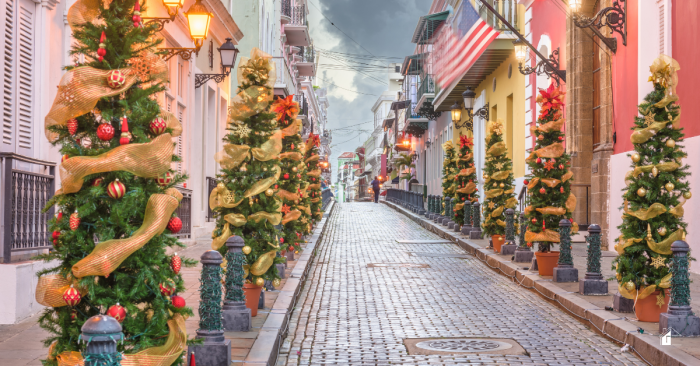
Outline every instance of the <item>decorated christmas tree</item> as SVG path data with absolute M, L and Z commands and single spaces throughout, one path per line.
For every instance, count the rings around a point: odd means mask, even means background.
M 305 162 L 307 165 L 307 174 L 309 184 L 307 188 L 307 192 L 310 198 L 310 205 L 312 222 L 315 224 L 322 218 L 323 214 L 321 210 L 322 206 L 321 189 L 321 170 L 319 164 L 319 152 L 320 140 L 319 135 L 310 134 L 310 135 L 306 142 L 306 149 Z
M 671 243 L 684 238 L 687 225 L 682 219 L 686 200 L 692 197 L 687 179 L 689 175 L 688 168 L 681 160 L 688 156 L 677 142 L 682 141 L 685 135 L 680 125 L 680 106 L 675 102 L 679 99 L 676 93 L 678 63 L 669 57 L 661 54 L 650 67 L 652 75 L 650 79 L 654 85 L 654 90 L 647 95 L 638 107 L 641 117 L 636 117 L 631 140 L 634 145 L 634 152 L 630 154 L 632 170 L 628 171 L 625 178 L 627 188 L 623 191 L 624 205 L 623 223 L 618 227 L 621 231 L 621 236 L 617 238 L 615 248 L 619 254 L 613 263 L 616 268 L 620 294 L 629 299 L 643 299 L 656 291 L 670 287 Z M 666 301 L 663 290 L 657 296 L 657 305 L 662 306 Z
M 525 182 L 528 188 L 529 196 L 529 204 L 524 210 L 526 217 L 529 221 L 525 239 L 530 247 L 534 241 L 538 243 L 538 251 L 543 252 L 550 252 L 552 243 L 559 243 L 559 222 L 563 219 L 569 219 L 572 223 L 572 232 L 578 232 L 578 226 L 573 222 L 572 215 L 576 205 L 576 199 L 570 189 L 573 173 L 569 170 L 570 156 L 565 151 L 563 143 L 565 135 L 562 131 L 565 121 L 562 114 L 561 108 L 563 104 L 562 97 L 564 92 L 557 90 L 553 84 L 546 90 L 540 89 L 537 101 L 541 106 L 541 110 L 535 125 L 530 128 L 532 135 L 537 136 L 534 151 L 526 160 L 533 174 Z
M 180 159 L 173 155 L 174 146 L 172 138 L 181 134 L 182 129 L 175 116 L 162 110 L 154 95 L 163 91 L 167 76 L 167 65 L 155 52 L 159 42 L 155 25 L 142 26 L 139 14 L 140 6 L 132 0 L 113 0 L 107 8 L 102 2 L 79 0 L 68 9 L 67 18 L 75 39 L 71 53 L 78 62 L 69 67 L 61 79 L 56 97 L 45 119 L 45 132 L 49 141 L 60 148 L 63 158 L 60 165 L 61 187 L 48 204 L 58 206 L 58 216 L 50 221 L 54 250 L 40 257 L 58 265 L 40 272 L 36 292 L 37 302 L 47 307 L 38 322 L 50 335 L 44 342 L 49 348 L 45 366 L 82 364 L 86 343 L 80 341 L 81 327 L 92 316 L 105 313 L 120 321 L 125 337 L 116 347 L 133 365 L 156 364 L 179 365 L 187 339 L 184 317 L 192 314 L 182 297 L 174 295 L 184 290 L 184 283 L 179 273 L 181 265 L 194 265 L 193 261 L 166 254 L 166 248 L 182 246 L 171 234 L 181 230 L 182 222 L 173 215 L 183 196 L 174 186 L 187 178 L 170 172 L 171 163 Z
M 249 283 L 262 287 L 265 280 L 272 281 L 273 286 L 279 286 L 279 273 L 273 264 L 284 261 L 276 255 L 281 248 L 279 234 L 275 226 L 282 222 L 282 200 L 284 195 L 279 186 L 282 175 L 279 159 L 283 144 L 282 139 L 284 132 L 278 128 L 277 114 L 270 112 L 276 75 L 270 56 L 254 47 L 249 58 L 242 58 L 238 71 L 239 86 L 237 95 L 232 99 L 228 117 L 227 134 L 224 138 L 224 149 L 215 156 L 222 169 L 217 178 L 219 183 L 210 196 L 210 206 L 216 215 L 217 219 L 212 248 L 223 252 L 227 249 L 224 244 L 229 237 L 236 235 L 244 238 L 243 252 L 246 256 L 246 278 Z
M 442 146 L 445 154 L 443 162 L 443 178 L 442 182 L 443 198 L 443 202 L 441 202 L 442 214 L 450 218 L 453 218 L 454 212 L 448 213 L 443 211 L 445 207 L 444 202 L 444 198 L 449 197 L 455 197 L 456 188 L 455 177 L 457 173 L 456 154 L 456 150 L 452 142 L 453 141 L 447 141 Z
M 283 204 L 281 210 L 283 217 L 281 222 L 283 226 L 281 241 L 284 247 L 291 251 L 298 249 L 307 225 L 300 221 L 303 212 L 310 209 L 302 205 L 301 200 L 303 178 L 300 169 L 303 165 L 302 141 L 300 133 L 301 127 L 301 121 L 296 118 L 299 111 L 298 103 L 293 101 L 293 94 L 285 98 L 277 99 L 273 104 L 272 109 L 277 115 L 278 126 L 283 133 L 282 150 L 280 156 L 282 175 L 277 196 L 281 198 Z
M 463 135 L 460 138 L 460 147 L 456 161 L 458 173 L 455 178 L 457 186 L 455 197 L 460 201 L 455 207 L 455 220 L 460 226 L 464 224 L 464 203 L 468 201 L 473 202 L 477 202 L 479 197 L 478 194 L 476 170 L 474 166 L 473 145 L 473 139 Z
M 299 208 L 301 215 L 299 221 L 302 225 L 303 230 L 302 235 L 306 235 L 312 233 L 311 227 L 312 223 L 311 200 L 309 189 L 310 183 L 309 184 L 308 169 L 304 159 L 298 164 L 298 172 L 300 175 L 300 189 L 301 187 Z M 306 151 L 306 145 L 303 141 L 301 144 L 301 151 L 304 155 Z
M 505 235 L 505 229 L 506 223 L 505 210 L 508 208 L 515 208 L 518 202 L 514 195 L 514 177 L 512 171 L 512 161 L 507 155 L 507 147 L 503 139 L 503 126 L 501 122 L 489 122 L 488 133 L 486 137 L 486 158 L 483 176 L 484 182 L 485 199 L 483 212 L 484 218 L 482 226 L 485 234 L 489 236 L 500 235 Z

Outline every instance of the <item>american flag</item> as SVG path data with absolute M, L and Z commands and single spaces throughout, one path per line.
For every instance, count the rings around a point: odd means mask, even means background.
M 484 51 L 500 33 L 495 30 L 482 19 L 469 1 L 463 1 L 460 12 L 455 15 L 454 25 L 444 24 L 439 32 L 435 45 L 435 52 L 433 52 L 434 62 L 436 69 L 436 81 L 444 88 L 450 85 L 456 78 L 460 77 L 471 68 L 475 61 L 481 56 Z

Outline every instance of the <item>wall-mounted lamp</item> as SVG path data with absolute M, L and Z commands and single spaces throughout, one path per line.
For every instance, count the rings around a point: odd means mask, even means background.
M 217 83 L 221 83 L 230 73 L 235 64 L 239 51 L 231 41 L 231 38 L 226 38 L 226 42 L 219 47 L 218 50 L 220 54 L 222 74 L 195 74 L 195 88 L 198 88 L 209 80 L 214 79 Z
M 466 128 L 471 131 L 473 128 L 473 120 L 475 116 L 488 120 L 489 118 L 489 104 L 487 103 L 481 108 L 476 111 L 473 111 L 474 100 L 477 94 L 468 86 L 464 93 L 462 93 L 464 109 L 466 110 L 468 118 L 462 123 L 460 123 L 461 119 L 461 109 L 458 114 L 455 114 L 456 109 L 460 109 L 460 106 L 456 103 L 451 107 L 452 115 L 452 119 L 455 126 L 457 129 Z
M 169 17 L 141 17 L 142 20 L 144 20 L 144 26 L 153 23 L 157 23 L 158 25 L 156 31 L 163 31 L 165 23 L 174 21 L 174 20 L 178 13 L 178 11 L 184 4 L 184 0 L 163 0 L 163 5 L 166 7 Z
M 604 27 L 610 28 L 611 32 L 616 32 L 622 36 L 622 42 L 626 47 L 626 18 L 627 4 L 626 0 L 614 0 L 611 6 L 600 10 L 597 14 L 590 18 L 580 13 L 582 0 L 569 0 L 569 5 L 573 13 L 573 20 L 575 25 L 580 28 L 590 28 L 597 37 L 611 50 L 613 54 L 617 51 L 617 41 L 615 37 L 606 37 L 598 30 Z M 624 3 L 624 7 L 620 3 Z
M 558 87 L 560 84 L 560 72 L 565 73 L 565 70 L 559 70 L 559 48 L 555 49 L 550 55 L 548 60 L 542 60 L 537 63 L 535 67 L 531 67 L 527 65 L 523 68 L 523 63 L 527 58 L 527 52 L 528 48 L 526 44 L 518 38 L 512 42 L 514 43 L 516 59 L 519 63 L 519 70 L 521 74 L 526 75 L 534 73 L 538 75 L 546 74 L 548 78 L 554 78 Z
M 191 38 L 196 46 L 193 48 L 182 47 L 162 48 L 158 48 L 168 52 L 162 56 L 164 60 L 168 60 L 176 55 L 180 55 L 185 60 L 191 59 L 192 53 L 198 54 L 199 51 L 208 35 L 208 32 L 213 15 L 200 0 L 196 0 L 196 2 L 184 13 L 188 20 L 188 25 Z M 159 32 L 163 29 L 165 23 L 173 20 L 177 14 L 177 9 L 181 8 L 185 0 L 162 0 L 166 6 L 171 17 L 169 18 L 143 18 L 146 19 L 152 19 L 149 23 L 154 21 L 159 23 Z

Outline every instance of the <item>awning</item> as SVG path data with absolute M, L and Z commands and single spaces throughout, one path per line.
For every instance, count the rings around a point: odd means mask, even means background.
M 410 100 L 404 100 L 402 101 L 396 101 L 392 102 L 390 109 L 393 110 L 404 109 L 410 106 L 411 102 Z
M 428 128 L 430 122 L 425 118 L 409 118 L 407 126 L 405 132 L 410 134 L 416 137 L 420 138 Z
M 418 75 L 421 73 L 423 66 L 423 61 L 427 55 L 425 54 L 415 54 L 410 56 L 406 56 L 402 65 L 401 70 L 401 74 L 405 76 L 406 75 Z
M 412 43 L 422 44 L 431 43 L 434 34 L 438 27 L 443 24 L 450 14 L 449 10 L 420 17 L 412 38 Z

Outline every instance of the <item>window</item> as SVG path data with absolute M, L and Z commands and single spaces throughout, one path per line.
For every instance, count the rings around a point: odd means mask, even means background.
M 33 112 L 34 88 L 34 46 L 35 2 L 27 0 L 7 0 L 3 2 L 4 12 L 0 11 L 4 16 L 0 21 L 3 37 L 2 44 L 3 62 L 3 85 L 0 91 L 2 98 L 2 139 L 0 145 L 0 151 L 16 152 L 25 155 L 32 156 L 33 152 L 32 134 L 34 113 Z
M 401 71 L 401 66 L 399 65 L 395 65 L 395 73 L 400 73 Z
M 600 48 L 595 46 L 593 48 L 594 53 L 593 62 L 593 107 L 592 136 L 593 148 L 595 149 L 600 143 L 600 122 L 601 116 L 600 112 L 601 104 L 600 91 L 601 83 L 600 76 L 601 78 L 600 65 Z M 598 39 L 596 36 L 593 41 L 598 44 Z

